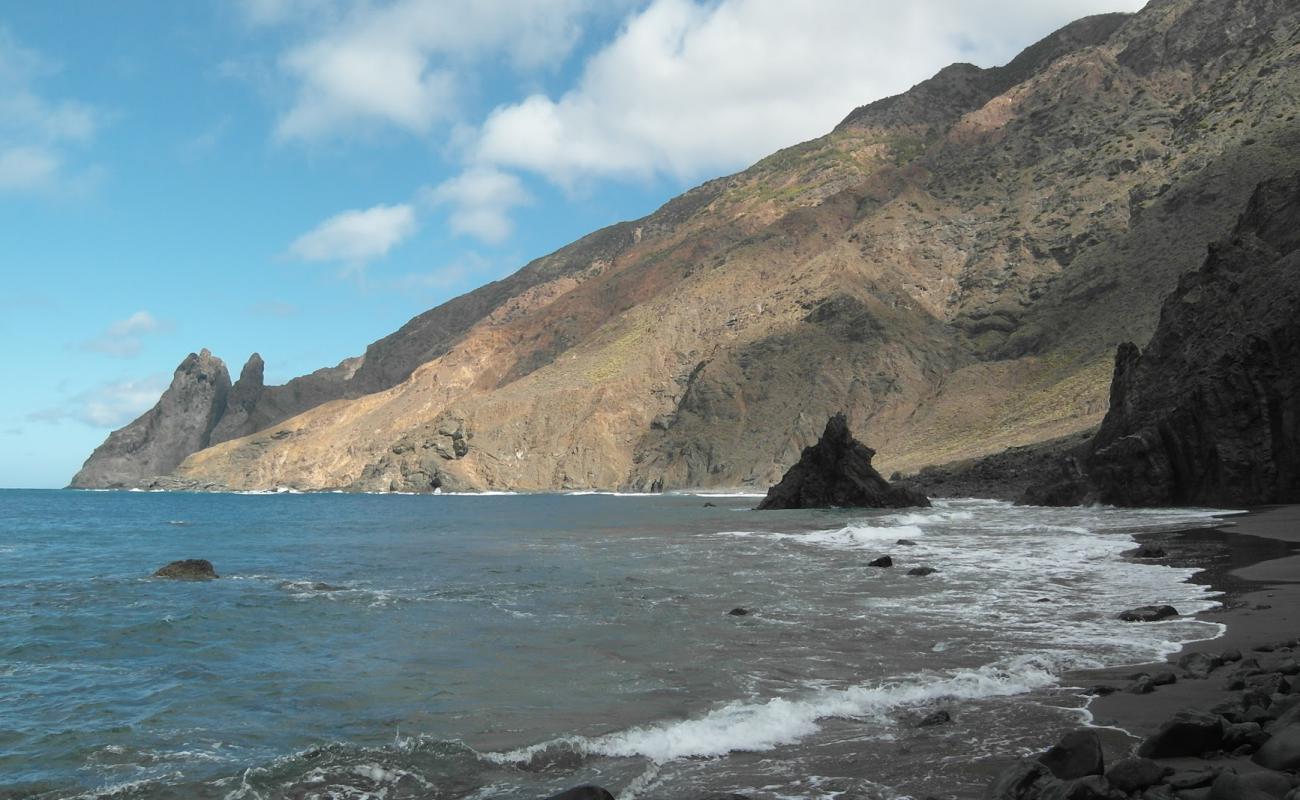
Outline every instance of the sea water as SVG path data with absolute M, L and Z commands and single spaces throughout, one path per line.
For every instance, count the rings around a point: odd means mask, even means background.
M 1171 604 L 1187 615 L 1216 604 L 1208 588 L 1188 582 L 1193 570 L 1125 560 L 1134 532 L 1214 526 L 1220 519 L 1205 510 L 1025 509 L 993 501 L 951 500 L 913 511 L 753 511 L 754 497 L 566 495 L 394 496 L 319 494 L 228 495 L 54 491 L 0 491 L 0 797 L 261 798 L 539 798 L 581 782 L 602 784 L 624 798 L 694 798 L 722 790 L 762 798 L 897 797 L 979 793 L 985 761 L 1040 746 L 1051 732 L 1079 724 L 1084 700 L 1060 680 L 1071 669 L 1147 662 L 1220 632 L 1217 625 L 1185 618 L 1146 625 L 1118 622 L 1117 611 L 1143 604 Z M 209 583 L 151 579 L 154 569 L 180 558 L 209 558 L 221 577 Z M 941 707 L 952 722 L 919 729 L 917 719 Z M 893 569 L 867 566 L 883 553 L 893 555 Z M 914 566 L 933 567 L 931 576 L 907 575 Z

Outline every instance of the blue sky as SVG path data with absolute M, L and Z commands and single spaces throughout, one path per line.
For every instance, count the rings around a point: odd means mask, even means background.
M 742 168 L 771 151 L 824 133 L 855 106 L 902 90 L 956 60 L 995 65 L 1046 33 L 1083 14 L 1139 8 L 1137 0 L 923 0 L 906 4 L 865 0 L 769 0 L 238 0 L 213 2 L 43 0 L 0 3 L 0 327 L 8 390 L 0 394 L 0 486 L 62 486 L 102 438 L 152 405 L 185 354 L 207 346 L 236 373 L 254 350 L 266 357 L 268 381 L 276 383 L 356 354 L 419 312 L 500 276 L 601 226 L 642 215 L 699 181 Z

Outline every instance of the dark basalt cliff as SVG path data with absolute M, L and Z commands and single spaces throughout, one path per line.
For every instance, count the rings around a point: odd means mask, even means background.
M 1202 268 L 1185 276 L 1165 302 L 1155 334 L 1144 351 L 1129 343 L 1118 348 L 1109 410 L 1095 438 L 1075 457 L 1064 461 L 1058 474 L 1028 491 L 1026 502 L 1062 505 L 1092 500 L 1124 506 L 1192 505 L 1243 506 L 1300 501 L 1300 174 L 1260 184 L 1229 238 L 1211 246 Z
M 198 354 L 190 353 L 175 371 L 171 384 L 154 407 L 127 426 L 111 434 L 92 454 L 69 484 L 75 488 L 119 488 L 135 486 L 141 479 L 169 473 L 189 454 L 210 445 L 212 431 L 226 408 L 232 385 L 224 362 L 205 349 Z
M 891 485 L 871 466 L 875 451 L 857 441 L 849 431 L 846 415 L 839 413 L 829 418 L 824 432 L 817 443 L 804 449 L 800 459 L 768 493 L 758 506 L 759 510 L 839 507 L 896 508 L 931 505 L 923 494 L 904 486 Z

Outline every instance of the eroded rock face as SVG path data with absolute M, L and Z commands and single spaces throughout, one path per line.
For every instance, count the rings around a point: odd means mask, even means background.
M 1059 474 L 1030 494 L 1032 502 L 1065 504 L 1089 500 L 1124 506 L 1202 505 L 1241 506 L 1300 501 L 1300 349 L 1300 174 L 1261 183 L 1229 238 L 1212 245 L 1202 268 L 1185 276 L 1163 305 L 1160 323 L 1148 347 L 1140 352 L 1132 343 L 1120 346 L 1116 358 L 1109 411 L 1081 463 L 1063 465 Z
M 805 448 L 800 459 L 768 493 L 758 506 L 759 510 L 778 509 L 844 507 L 894 508 L 931 505 L 927 497 L 907 487 L 890 485 L 870 464 L 876 452 L 858 442 L 850 433 L 845 415 L 840 413 L 831 417 L 821 438 L 815 445 Z
M 188 355 L 175 371 L 172 382 L 154 407 L 129 425 L 112 433 L 102 445 L 95 450 L 71 482 L 73 488 L 120 488 L 134 486 L 143 479 L 168 473 L 190 454 L 207 446 L 211 440 L 211 434 L 225 408 L 231 387 L 228 371 L 223 361 L 204 349 L 200 353 Z

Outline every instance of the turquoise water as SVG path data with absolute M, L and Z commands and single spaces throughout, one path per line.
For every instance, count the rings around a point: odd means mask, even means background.
M 1026 721 L 1068 725 L 1055 676 L 1072 667 L 1145 661 L 1217 630 L 1191 620 L 1137 627 L 1113 621 L 1114 610 L 1157 600 L 1191 612 L 1214 602 L 1185 570 L 1123 562 L 1131 531 L 1213 525 L 1208 512 L 1020 509 L 985 501 L 956 501 L 915 513 L 752 512 L 753 498 L 585 495 L 477 496 L 257 495 L 0 491 L 0 796 L 58 798 L 77 796 L 260 798 L 538 797 L 581 782 L 598 782 L 628 797 L 682 797 L 713 790 L 774 797 L 893 796 L 975 786 L 982 757 L 1042 738 Z M 153 569 L 179 558 L 208 558 L 222 578 L 189 584 L 150 578 Z M 912 717 L 939 704 L 954 710 L 954 725 L 917 733 Z M 894 570 L 870 569 L 865 562 L 887 551 L 899 562 Z M 920 579 L 904 572 L 921 563 L 940 570 Z

